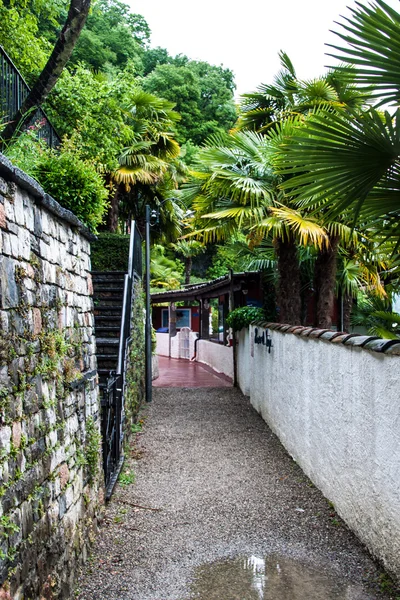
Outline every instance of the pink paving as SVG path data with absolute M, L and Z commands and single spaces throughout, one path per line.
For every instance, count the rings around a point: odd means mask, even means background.
M 159 377 L 153 381 L 153 387 L 187 387 L 191 388 L 198 387 L 232 387 L 232 380 L 225 375 L 217 373 L 212 369 L 206 365 L 194 361 L 192 362 L 186 359 L 177 359 L 159 356 Z

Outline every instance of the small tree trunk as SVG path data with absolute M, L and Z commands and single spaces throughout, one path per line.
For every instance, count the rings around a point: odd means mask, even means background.
M 107 215 L 107 230 L 112 233 L 116 232 L 118 227 L 119 207 L 119 190 L 117 186 L 111 193 L 110 199 L 110 203 Z
M 350 322 L 351 313 L 353 305 L 353 297 L 349 294 L 345 294 L 343 298 L 343 330 L 346 332 L 350 332 L 351 325 Z
M 300 271 L 297 253 L 297 247 L 293 239 L 288 240 L 276 239 L 275 246 L 278 258 L 278 262 L 279 280 L 277 298 L 279 311 L 278 316 L 278 322 L 296 325 L 301 323 L 301 288 Z
M 330 240 L 329 247 L 320 251 L 316 261 L 314 275 L 314 285 L 317 297 L 316 317 L 315 326 L 317 327 L 329 329 L 332 327 L 332 317 L 334 308 L 336 275 L 337 265 L 337 254 L 339 242 L 339 236 L 330 236 Z
M 192 267 L 192 257 L 186 257 L 185 260 L 185 284 L 190 284 L 190 280 Z
M 46 99 L 56 83 L 71 55 L 86 21 L 90 6 L 91 0 L 71 0 L 67 18 L 49 59 L 38 79 L 29 93 L 23 104 L 4 129 L 1 135 L 2 141 L 0 145 L 0 149 L 3 150 L 8 141 L 13 137 L 19 135 L 22 131 L 22 124 L 33 110 L 39 107 Z

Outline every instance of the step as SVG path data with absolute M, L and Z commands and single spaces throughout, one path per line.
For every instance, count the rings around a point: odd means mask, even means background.
M 121 316 L 112 316 L 102 315 L 99 315 L 95 316 L 95 322 L 100 321 L 105 321 L 105 320 L 109 321 L 113 321 L 118 322 L 116 321 L 121 321 Z
M 114 369 L 110 369 L 98 368 L 97 372 L 98 372 L 99 377 L 104 378 L 108 378 L 111 370 L 115 370 L 115 367 Z
M 101 304 L 97 305 L 94 305 L 94 311 L 109 311 L 122 313 L 122 306 L 120 305 L 110 305 Z
M 117 366 L 117 360 L 111 360 L 109 361 L 102 361 L 98 363 L 99 367 L 98 372 L 104 369 L 108 371 L 113 370 L 115 370 Z
M 114 330 L 116 336 L 120 330 L 121 320 L 117 321 L 111 320 L 110 321 L 106 320 L 98 322 L 95 321 L 95 334 L 99 337 L 110 337 L 110 333 Z
M 96 295 L 102 293 L 113 293 L 117 292 L 118 293 L 123 294 L 124 286 L 119 285 L 115 284 L 115 286 L 110 286 L 108 283 L 107 286 L 102 287 L 102 286 L 95 285 L 94 288 L 94 294 Z
M 125 277 L 126 272 L 114 272 L 104 273 L 92 272 L 92 279 L 94 284 L 106 282 L 123 282 Z
M 114 338 L 110 338 L 96 337 L 96 341 L 97 347 L 100 345 L 114 346 L 118 346 L 119 344 L 119 339 Z
M 95 325 L 95 335 L 98 337 L 111 338 L 115 337 L 119 337 L 120 329 L 119 325 L 117 326 Z
M 123 301 L 122 296 L 119 295 L 116 297 L 112 295 L 103 295 L 100 297 L 95 295 L 94 298 L 94 307 L 96 308 L 101 305 L 106 306 L 117 306 L 121 309 L 122 309 Z

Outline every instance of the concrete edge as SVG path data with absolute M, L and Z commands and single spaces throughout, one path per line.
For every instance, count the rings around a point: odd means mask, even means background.
M 400 356 L 400 339 L 385 339 L 374 336 L 362 335 L 355 333 L 349 333 L 303 326 L 292 326 L 285 324 L 256 321 L 251 324 L 278 332 L 282 334 L 292 334 L 298 337 L 305 337 L 315 340 L 322 340 L 339 345 L 343 345 L 349 347 L 355 347 L 378 353 L 394 356 Z

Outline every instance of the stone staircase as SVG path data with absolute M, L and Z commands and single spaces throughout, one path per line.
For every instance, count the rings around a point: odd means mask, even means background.
M 92 271 L 95 324 L 95 331 L 97 350 L 97 357 L 100 391 L 106 386 L 107 379 L 111 370 L 116 370 L 117 366 L 119 342 L 123 302 L 124 272 L 104 272 Z

